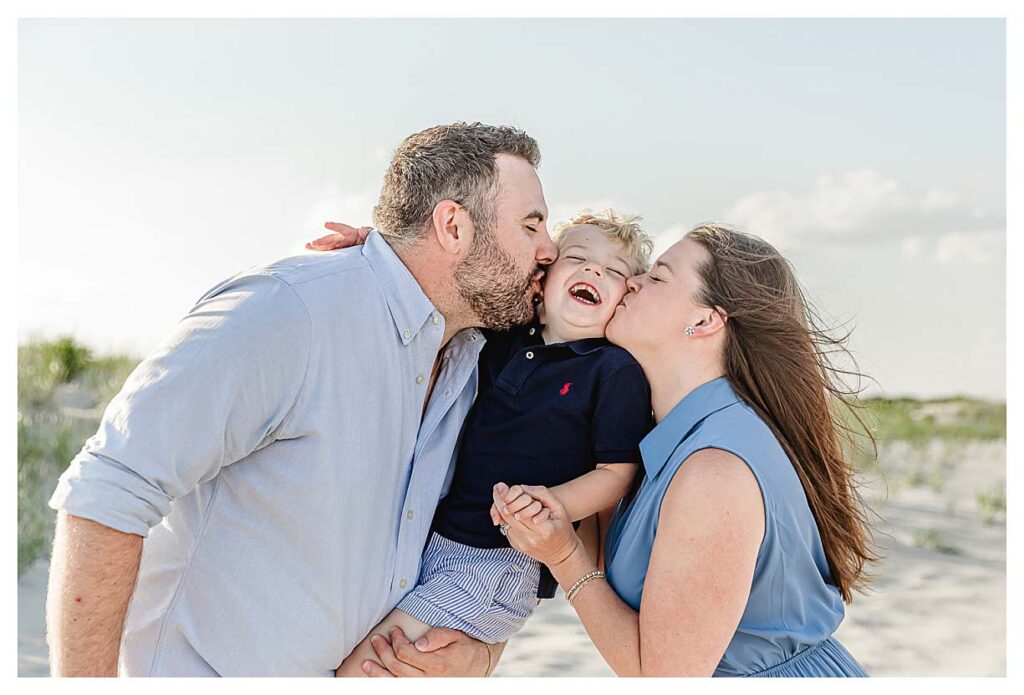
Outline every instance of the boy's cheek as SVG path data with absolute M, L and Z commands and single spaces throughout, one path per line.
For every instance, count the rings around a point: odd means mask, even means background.
M 616 288 L 616 291 L 612 292 L 608 302 L 605 303 L 610 303 L 613 307 L 619 303 L 627 293 L 626 288 L 624 282 L 621 288 Z

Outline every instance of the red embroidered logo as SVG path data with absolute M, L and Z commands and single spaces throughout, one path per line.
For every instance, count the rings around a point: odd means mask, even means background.
M 573 382 L 566 382 L 560 390 L 559 393 L 563 396 L 568 394 Z

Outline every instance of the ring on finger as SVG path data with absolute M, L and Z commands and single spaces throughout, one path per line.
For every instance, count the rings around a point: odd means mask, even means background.
M 499 526 L 499 530 L 502 535 L 507 537 L 508 531 L 510 524 L 508 523 L 503 523 Z

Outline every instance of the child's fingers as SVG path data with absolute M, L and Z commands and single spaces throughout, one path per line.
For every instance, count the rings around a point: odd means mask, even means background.
M 529 505 L 513 515 L 518 520 L 526 520 L 531 518 L 540 512 L 544 507 L 537 501 L 532 501 Z
M 507 513 L 513 514 L 513 515 L 522 510 L 534 502 L 532 497 L 524 493 L 511 502 L 506 504 Z
M 523 488 L 519 485 L 514 485 L 507 491 L 504 497 L 504 501 L 507 503 L 513 502 L 512 501 L 524 492 Z
M 499 523 L 504 523 L 511 519 L 511 514 L 506 513 L 504 499 L 502 493 L 500 493 L 496 487 L 492 493 L 494 504 L 499 515 Z M 508 519 L 505 518 L 507 515 Z

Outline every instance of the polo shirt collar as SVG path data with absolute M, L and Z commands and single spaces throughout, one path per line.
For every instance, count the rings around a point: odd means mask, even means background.
M 421 328 L 426 325 L 432 314 L 437 311 L 412 274 L 379 232 L 375 231 L 368 235 L 362 247 L 362 253 L 370 265 L 383 292 L 386 302 L 403 345 L 407 345 L 415 339 Z
M 652 478 L 658 474 L 696 425 L 713 413 L 741 401 L 728 379 L 723 376 L 701 385 L 685 396 L 669 413 L 639 444 L 647 476 Z
M 548 347 L 560 347 L 570 349 L 578 355 L 585 355 L 593 352 L 600 348 L 610 344 L 606 338 L 586 338 L 577 340 L 553 344 Z M 546 326 L 535 317 L 533 321 L 527 325 L 525 332 L 528 334 L 528 328 L 535 328 L 536 332 L 528 339 L 527 344 L 532 344 L 543 345 L 543 340 L 542 331 Z

